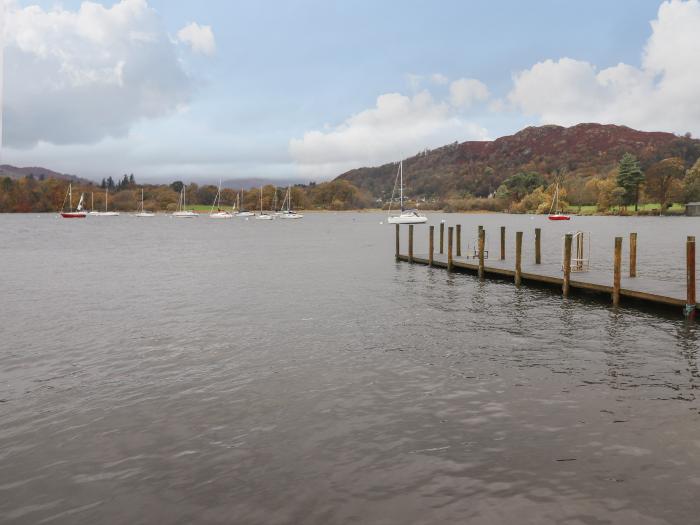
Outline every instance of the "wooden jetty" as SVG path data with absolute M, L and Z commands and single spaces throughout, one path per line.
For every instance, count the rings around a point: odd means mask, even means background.
M 500 227 L 500 254 L 485 254 L 485 229 L 479 225 L 477 246 L 471 255 L 462 256 L 461 235 L 461 226 L 447 228 L 447 240 L 446 247 L 444 242 L 445 224 L 440 223 L 439 252 L 435 253 L 435 226 L 428 226 L 428 253 L 414 253 L 414 225 L 408 225 L 408 254 L 400 254 L 400 225 L 396 224 L 396 260 L 442 268 L 452 271 L 459 270 L 477 274 L 482 279 L 487 278 L 512 279 L 518 288 L 523 283 L 537 283 L 560 287 L 564 296 L 568 296 L 572 290 L 578 290 L 609 295 L 614 306 L 618 306 L 622 298 L 629 298 L 652 305 L 681 308 L 687 317 L 694 318 L 696 309 L 695 276 L 695 237 L 688 236 L 686 243 L 686 281 L 677 283 L 637 276 L 637 233 L 631 233 L 629 239 L 629 274 L 622 276 L 622 237 L 615 237 L 613 246 L 614 256 L 612 272 L 608 273 L 601 270 L 584 268 L 580 259 L 572 259 L 572 245 L 583 242 L 581 236 L 565 235 L 562 261 L 542 263 L 541 248 L 541 228 L 535 228 L 534 263 L 523 263 L 522 250 L 523 232 L 519 231 L 515 233 L 515 253 L 513 259 L 506 259 L 506 227 Z M 456 251 L 453 247 L 456 236 L 457 242 Z

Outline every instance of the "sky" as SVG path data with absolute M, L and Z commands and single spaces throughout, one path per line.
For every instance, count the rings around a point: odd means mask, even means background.
M 589 0 L 585 2 L 497 0 L 405 0 L 399 1 L 341 0 L 141 0 L 79 1 L 1 0 L 4 34 L 3 120 L 0 162 L 23 166 L 41 166 L 98 180 L 104 176 L 134 173 L 138 180 L 155 182 L 179 179 L 202 181 L 256 177 L 322 181 L 355 167 L 379 165 L 455 141 L 495 139 L 531 125 L 594 122 L 621 124 L 641 129 L 700 134 L 700 0 Z

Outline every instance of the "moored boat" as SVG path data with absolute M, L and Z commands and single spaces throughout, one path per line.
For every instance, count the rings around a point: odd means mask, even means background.
M 82 192 L 78 204 L 75 210 L 72 209 L 72 185 L 73 184 L 69 183 L 69 188 L 60 213 L 61 217 L 66 218 L 86 218 L 87 213 L 83 208 L 84 193 L 83 195 Z M 68 200 L 69 207 L 68 210 L 64 210 L 66 197 Z
M 401 160 L 399 167 L 389 207 L 387 222 L 391 224 L 422 224 L 427 222 L 428 218 L 420 214 L 417 210 L 404 208 L 403 183 L 403 173 L 402 162 Z M 400 188 L 400 207 L 401 211 L 400 215 L 390 215 L 391 211 L 391 202 L 393 200 L 397 182 L 399 182 Z

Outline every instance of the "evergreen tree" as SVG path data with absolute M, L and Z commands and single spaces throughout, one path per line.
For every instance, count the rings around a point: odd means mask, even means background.
M 107 183 L 105 178 L 103 178 L 100 185 L 100 188 L 105 189 L 107 187 Z
M 124 174 L 120 187 L 123 188 L 127 188 L 129 185 L 129 179 L 127 174 Z
M 620 161 L 618 166 L 617 185 L 625 190 L 623 201 L 624 204 L 635 203 L 635 212 L 638 208 L 639 192 L 640 185 L 644 180 L 644 175 L 638 161 L 635 156 L 629 153 L 625 153 Z
M 110 175 L 107 180 L 107 188 L 112 189 L 116 188 L 115 187 L 115 184 L 113 179 Z
M 129 175 L 129 183 L 131 186 L 135 185 L 135 179 L 133 173 Z

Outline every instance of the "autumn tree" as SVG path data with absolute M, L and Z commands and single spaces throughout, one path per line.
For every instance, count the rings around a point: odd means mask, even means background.
M 647 171 L 647 193 L 661 205 L 661 214 L 670 206 L 674 197 L 678 197 L 682 189 L 681 179 L 685 176 L 685 167 L 681 158 L 677 157 L 671 157 L 663 160 L 652 165 Z
M 683 182 L 683 196 L 685 202 L 693 202 L 700 201 L 700 158 L 695 163 L 686 173 Z

